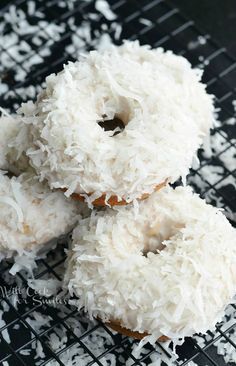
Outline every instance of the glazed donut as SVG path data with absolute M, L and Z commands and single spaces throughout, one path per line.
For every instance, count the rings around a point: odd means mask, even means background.
M 12 256 L 29 257 L 33 258 L 42 250 L 45 244 L 51 240 L 69 232 L 76 223 L 81 209 L 75 202 L 65 198 L 61 192 L 51 192 L 48 187 L 38 182 L 34 176 L 26 173 L 22 174 L 18 177 L 9 178 L 7 175 L 0 171 L 0 259 L 12 257 Z
M 20 174 L 20 172 L 26 171 L 29 167 L 29 163 L 27 158 L 24 152 L 28 145 L 27 139 L 27 135 L 26 131 L 27 129 L 26 125 L 21 122 L 21 118 L 16 115 L 14 116 L 1 116 L 0 119 L 0 169 L 4 170 L 9 171 L 16 175 Z M 20 145 L 18 142 L 17 136 L 25 136 L 24 144 L 20 138 Z M 17 145 L 17 148 L 13 147 Z
M 229 303 L 235 293 L 236 277 L 236 232 L 219 209 L 207 204 L 187 187 L 179 187 L 174 190 L 169 186 L 136 205 L 131 205 L 92 213 L 91 217 L 80 221 L 73 234 L 73 245 L 68 258 L 64 286 L 69 288 L 70 293 L 77 295 L 79 308 L 84 307 L 91 317 L 100 318 L 104 323 L 118 324 L 133 332 L 146 333 L 157 339 L 162 335 L 174 339 L 190 336 L 197 332 L 204 332 L 213 327 L 222 316 L 224 307 Z
M 124 203 L 145 197 L 164 184 L 167 180 L 173 182 L 181 176 L 185 176 L 192 162 L 193 157 L 214 120 L 213 98 L 205 92 L 205 86 L 200 82 L 202 71 L 192 68 L 187 60 L 170 52 L 164 52 L 162 48 L 152 49 L 148 46 L 140 46 L 138 42 L 126 42 L 121 47 L 113 46 L 101 53 L 94 51 L 81 57 L 81 61 L 65 65 L 63 71 L 56 75 L 52 74 L 46 80 L 46 89 L 40 94 L 36 103 L 29 102 L 22 105 L 19 111 L 26 117 L 32 138 L 32 144 L 26 152 L 41 179 L 47 179 L 51 188 L 58 188 L 66 190 L 66 195 L 75 194 L 86 199 L 91 204 L 98 198 L 98 205 Z

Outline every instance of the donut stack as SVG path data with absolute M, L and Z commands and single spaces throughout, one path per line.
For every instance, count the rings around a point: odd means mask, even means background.
M 78 295 L 78 308 L 84 308 L 91 318 L 100 319 L 116 331 L 139 338 L 150 335 L 152 340 L 178 339 L 199 332 L 205 332 L 219 320 L 225 307 L 234 296 L 236 281 L 236 233 L 219 209 L 208 205 L 187 187 L 172 188 L 168 183 L 173 183 L 181 177 L 184 182 L 198 150 L 214 122 L 214 112 L 213 97 L 206 93 L 205 85 L 200 82 L 202 71 L 192 68 L 186 59 L 169 51 L 142 46 L 137 42 L 125 42 L 121 47 L 112 46 L 102 53 L 94 51 L 82 56 L 80 62 L 68 63 L 60 73 L 46 78 L 46 87 L 39 95 L 36 102 L 24 103 L 18 112 L 19 128 L 11 137 L 2 156 L 2 166 L 9 165 L 20 171 L 25 163 L 37 178 L 57 194 L 64 195 L 84 214 L 78 217 L 78 223 L 73 232 L 73 242 L 68 254 L 64 285 L 73 294 Z M 85 213 L 81 200 L 93 211 Z

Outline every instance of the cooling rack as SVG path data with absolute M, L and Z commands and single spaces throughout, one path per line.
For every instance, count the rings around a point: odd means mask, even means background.
M 45 78 L 50 73 L 59 71 L 65 62 L 78 58 L 80 53 L 90 49 L 104 47 L 111 41 L 119 45 L 123 39 L 139 39 L 141 43 L 148 43 L 155 47 L 160 46 L 187 57 L 192 64 L 204 68 L 203 80 L 207 84 L 208 92 L 215 94 L 220 122 L 212 132 L 209 143 L 212 148 L 199 151 L 200 164 L 191 170 L 188 181 L 201 196 L 214 205 L 223 208 L 230 218 L 236 210 L 236 130 L 234 105 L 236 80 L 236 60 L 228 54 L 226 49 L 216 44 L 209 35 L 200 31 L 191 20 L 185 18 L 178 9 L 168 1 L 154 0 L 111 0 L 107 3 L 103 1 L 51 0 L 26 1 L 22 0 L 10 1 L 2 0 L 0 6 L 0 106 L 13 111 L 23 102 L 29 99 L 33 99 L 42 86 Z M 181 366 L 206 365 L 233 365 L 236 361 L 236 308 L 233 304 L 227 307 L 223 321 L 217 325 L 213 332 L 188 338 L 182 346 L 177 347 L 175 357 L 171 344 L 146 345 L 140 352 L 135 352 L 136 341 L 113 332 L 98 321 L 92 322 L 72 304 L 62 298 L 44 298 L 29 287 L 26 274 L 22 272 L 13 277 L 8 274 L 11 263 L 3 261 L 0 265 L 0 364 L 4 366 L 39 365 L 77 365 L 81 366 L 94 365 L 159 365 L 172 364 Z M 56 249 L 39 262 L 34 277 L 43 281 L 54 281 L 55 285 L 61 281 L 65 256 L 66 239 Z

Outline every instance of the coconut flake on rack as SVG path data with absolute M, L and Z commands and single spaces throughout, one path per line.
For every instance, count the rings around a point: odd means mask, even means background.
M 84 307 L 90 317 L 98 317 L 104 321 L 114 320 L 120 321 L 123 326 L 134 331 L 147 332 L 156 338 L 165 335 L 172 339 L 176 339 L 192 335 L 197 332 L 205 333 L 209 329 L 213 328 L 223 315 L 223 310 L 230 302 L 235 293 L 236 236 L 235 231 L 221 211 L 207 204 L 187 187 L 172 188 L 167 187 L 139 204 L 138 212 L 132 205 L 113 210 L 110 209 L 92 214 L 90 218 L 79 221 L 79 227 L 73 232 L 73 247 L 68 257 L 65 285 L 71 293 L 77 295 L 79 308 Z
M 26 173 L 19 176 L 10 178 L 0 171 L 0 210 L 1 214 L 0 221 L 0 252 L 2 257 L 10 257 L 15 256 L 16 264 L 12 267 L 11 274 L 22 268 L 27 269 L 30 263 L 33 263 L 37 256 L 41 256 L 46 255 L 44 251 L 49 249 L 56 243 L 51 240 L 70 231 L 76 223 L 80 213 L 84 211 L 84 205 L 79 205 L 66 199 L 61 192 L 51 192 L 48 187 L 38 182 L 34 176 Z
M 199 36 L 198 36 L 196 40 L 190 41 L 187 45 L 188 50 L 193 50 L 197 48 L 206 44 L 208 39 L 211 37 L 209 35 L 201 36 L 203 35 Z
M 45 49 L 51 54 L 50 47 L 53 43 L 59 40 L 64 32 L 66 27 L 65 23 L 55 24 L 46 20 L 46 14 L 36 10 L 34 12 L 34 16 L 38 20 L 35 25 L 30 24 L 30 16 L 32 16 L 32 12 L 36 7 L 36 1 L 29 1 L 25 10 L 18 8 L 14 5 L 10 5 L 7 11 L 3 15 L 3 20 L 1 23 L 3 30 L 0 36 L 0 43 L 5 47 L 0 53 L 0 61 L 1 67 L 4 71 L 3 76 L 6 70 L 13 69 L 15 81 L 24 81 L 28 73 L 31 69 L 33 65 L 42 63 L 43 61 L 42 56 Z M 37 54 L 32 44 L 38 47 L 40 45 L 44 44 L 44 48 Z M 28 41 L 21 38 L 24 36 L 32 36 L 29 43 Z M 3 96 L 3 91 L 1 86 L 0 92 Z M 54 39 L 48 39 L 50 35 Z
M 96 0 L 95 5 L 95 9 L 99 12 L 108 20 L 112 21 L 112 20 L 116 19 L 117 16 L 113 12 L 110 7 L 108 2 L 104 0 Z
M 231 364 L 229 363 L 235 364 L 236 356 L 236 350 L 235 346 L 231 343 L 225 338 L 222 337 L 214 343 L 214 347 L 216 347 L 218 356 L 219 355 L 222 356 L 226 364 Z M 235 345 L 236 339 L 236 328 L 234 328 L 226 335 L 229 337 L 230 341 L 234 343 Z
M 13 77 L 11 69 L 14 70 L 14 80 L 21 83 L 26 79 L 33 66 L 40 70 L 39 65 L 43 65 L 45 61 L 43 58 L 51 55 L 53 45 L 60 40 L 67 26 L 73 31 L 69 40 L 69 44 L 64 49 L 75 58 L 79 57 L 80 53 L 91 47 L 96 49 L 96 46 L 104 34 L 99 25 L 92 33 L 91 30 L 91 25 L 94 29 L 94 23 L 92 26 L 90 21 L 97 20 L 102 16 L 100 12 L 89 13 L 84 14 L 85 21 L 80 24 L 75 24 L 77 18 L 72 15 L 66 23 L 60 19 L 56 24 L 48 22 L 46 11 L 47 8 L 41 7 L 37 10 L 38 4 L 34 1 L 29 1 L 25 9 L 18 9 L 15 5 L 10 6 L 4 14 L 3 20 L 0 24 L 0 43 L 4 45 L 4 49 L 0 54 L 0 67 L 2 70 L 2 81 L 0 84 L 0 93 L 6 101 L 8 97 L 5 93 L 11 88 L 12 80 L 8 87 L 8 71 L 10 68 L 10 77 Z M 114 39 L 119 40 L 122 28 L 120 24 L 106 19 L 108 27 L 107 33 L 114 34 Z M 74 10 L 75 2 L 70 0 L 63 4 L 65 8 Z M 28 99 L 26 93 L 18 91 L 14 89 L 15 94 L 21 97 L 24 100 Z M 33 13 L 37 21 L 33 26 L 29 20 Z M 83 39 L 83 33 L 87 30 L 90 34 L 90 39 Z M 26 36 L 26 40 L 21 40 L 21 36 Z M 112 14 L 108 6 L 108 14 Z M 60 2 L 55 5 L 60 7 Z M 37 52 L 34 50 L 37 46 Z
M 80 59 L 83 53 L 89 48 L 93 48 L 99 50 L 104 49 L 112 44 L 111 34 L 114 33 L 114 39 L 119 41 L 122 30 L 122 25 L 116 22 L 112 22 L 109 26 L 105 24 L 108 28 L 105 33 L 101 28 L 97 29 L 92 33 L 92 27 L 91 22 L 87 20 L 82 22 L 80 26 L 74 23 L 76 18 L 72 17 L 68 19 L 68 23 L 73 31 L 71 38 L 71 43 L 66 47 L 66 51 L 75 58 Z M 99 14 L 94 14 L 97 16 Z
M 23 104 L 19 112 L 29 118 L 29 126 L 34 142 L 26 152 L 41 178 L 49 181 L 51 188 L 66 188 L 71 192 L 115 195 L 128 201 L 141 197 L 143 193 L 152 193 L 156 185 L 162 183 L 168 178 L 173 181 L 187 174 L 195 153 L 214 121 L 212 96 L 207 95 L 204 84 L 200 83 L 201 71 L 192 69 L 187 60 L 170 52 L 165 52 L 161 49 L 152 49 L 148 46 L 140 46 L 138 42 L 127 42 L 121 47 L 111 46 L 101 53 L 94 51 L 83 57 L 80 62 L 70 63 L 58 75 L 52 74 L 46 80 L 46 89 L 40 94 L 37 103 Z M 125 125 L 124 131 L 113 137 L 112 131 L 104 131 L 97 123 L 104 119 L 109 120 L 119 117 Z M 78 107 L 78 100 L 82 101 Z
M 140 23 L 148 27 L 149 27 L 153 25 L 153 22 L 149 19 L 144 18 L 140 18 L 139 21 Z
M 224 151 L 229 145 L 229 142 L 228 142 L 226 133 L 222 132 L 220 133 L 216 131 L 214 131 L 214 133 L 206 138 L 203 142 L 203 156 L 205 159 L 209 159 L 213 157 L 215 155 L 217 155 Z
M 29 287 L 42 296 L 49 297 L 53 295 L 56 295 L 61 287 L 61 281 L 57 280 L 59 279 L 52 278 L 49 278 L 45 279 L 28 279 L 28 281 L 27 282 Z

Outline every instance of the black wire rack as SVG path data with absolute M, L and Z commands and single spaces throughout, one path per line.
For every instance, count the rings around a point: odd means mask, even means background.
M 184 56 L 195 66 L 204 67 L 203 81 L 207 84 L 208 92 L 215 94 L 220 123 L 212 132 L 211 140 L 212 148 L 210 153 L 199 150 L 200 164 L 197 169 L 192 169 L 188 181 L 201 196 L 214 205 L 224 208 L 229 215 L 236 210 L 236 167 L 235 163 L 236 125 L 233 120 L 235 114 L 232 102 L 235 98 L 236 84 L 236 60 L 228 54 L 226 49 L 216 44 L 209 35 L 201 32 L 191 20 L 185 18 L 178 9 L 168 1 L 156 0 L 110 0 L 109 5 L 112 12 L 105 16 L 99 11 L 94 1 L 61 0 L 11 1 L 2 0 L 0 6 L 0 106 L 13 111 L 23 102 L 29 99 L 34 99 L 48 74 L 59 71 L 65 62 L 76 59 L 80 53 L 102 44 L 101 40 L 109 39 L 118 44 L 124 39 L 138 39 L 142 44 L 147 43 L 155 47 L 160 46 Z M 64 302 L 53 304 L 29 288 L 26 274 L 22 272 L 13 277 L 8 274 L 11 263 L 7 261 L 0 263 L 0 364 L 4 366 L 39 365 L 79 365 L 166 365 L 173 355 L 172 346 L 158 343 L 154 346 L 146 345 L 138 355 L 133 351 L 137 341 L 114 332 L 98 321 L 92 322 L 72 304 Z M 224 320 L 205 336 L 199 335 L 186 339 L 185 343 L 177 348 L 177 356 L 172 363 L 176 365 L 232 365 L 236 363 L 236 338 L 233 333 L 236 328 L 236 305 L 230 305 L 226 310 Z M 44 259 L 39 260 L 35 275 L 36 279 L 46 280 L 49 278 L 61 281 L 65 256 L 64 251 L 65 241 Z M 227 353 L 230 349 L 230 355 L 227 359 Z

